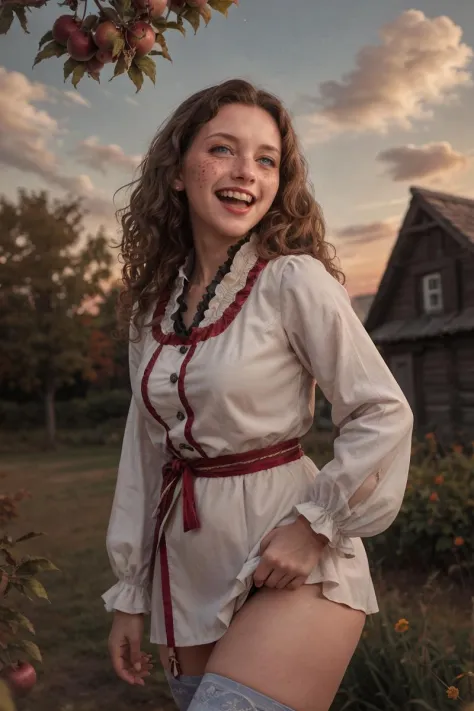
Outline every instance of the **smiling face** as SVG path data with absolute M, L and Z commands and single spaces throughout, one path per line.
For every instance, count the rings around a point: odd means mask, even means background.
M 216 116 L 202 127 L 195 137 L 184 158 L 180 182 L 187 195 L 194 241 L 203 235 L 207 238 L 220 239 L 228 243 L 235 242 L 251 231 L 268 211 L 277 193 L 279 185 L 279 169 L 281 157 L 281 138 L 277 124 L 268 112 L 258 107 L 236 104 L 230 104 L 221 108 Z

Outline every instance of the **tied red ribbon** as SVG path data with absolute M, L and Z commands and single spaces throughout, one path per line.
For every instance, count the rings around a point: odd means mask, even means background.
M 180 478 L 182 482 L 182 493 L 183 527 L 185 532 L 200 528 L 200 523 L 197 510 L 194 492 L 194 472 L 189 462 L 183 459 L 174 457 L 163 466 L 163 489 L 164 495 L 158 510 L 158 520 L 160 527 L 168 513 L 172 504 L 174 493 Z

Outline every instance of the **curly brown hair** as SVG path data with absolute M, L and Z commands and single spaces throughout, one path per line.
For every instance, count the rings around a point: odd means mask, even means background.
M 275 121 L 281 134 L 282 148 L 279 188 L 271 208 L 255 228 L 257 254 L 266 261 L 288 254 L 309 254 L 320 260 L 328 271 L 339 281 L 344 282 L 344 275 L 337 265 L 334 247 L 325 240 L 325 227 L 321 209 L 314 197 L 309 181 L 307 163 L 301 152 L 289 113 L 277 97 L 241 79 L 233 79 L 197 92 L 183 102 L 159 129 L 138 169 L 138 178 L 123 188 L 133 188 L 128 206 L 119 212 L 123 233 L 120 247 L 124 288 L 121 294 L 119 312 L 123 326 L 128 325 L 133 304 L 133 322 L 138 328 L 154 302 L 170 288 L 182 263 L 192 247 L 193 241 L 185 193 L 171 189 L 178 175 L 186 152 L 201 127 L 214 118 L 223 106 L 235 103 L 259 107 L 269 113 Z

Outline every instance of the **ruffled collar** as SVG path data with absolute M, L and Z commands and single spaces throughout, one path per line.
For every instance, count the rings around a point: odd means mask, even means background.
M 218 270 L 215 277 L 209 285 L 198 307 L 191 329 L 179 325 L 179 314 L 183 311 L 185 290 L 193 266 L 194 254 L 190 253 L 179 269 L 161 324 L 161 331 L 165 334 L 175 333 L 184 339 L 188 337 L 193 328 L 203 328 L 217 321 L 232 303 L 239 292 L 245 285 L 250 271 L 256 264 L 258 257 L 255 247 L 256 236 L 252 234 L 251 238 L 246 238 L 229 249 L 229 258 Z

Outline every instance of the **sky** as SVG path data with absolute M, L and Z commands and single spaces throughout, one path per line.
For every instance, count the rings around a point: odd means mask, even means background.
M 113 193 L 133 178 L 134 171 L 159 126 L 180 102 L 199 89 L 233 77 L 245 78 L 279 95 L 291 113 L 308 162 L 315 195 L 326 218 L 328 239 L 335 244 L 351 296 L 375 291 L 409 202 L 411 185 L 474 197 L 474 2 L 470 0 L 420 0 L 415 4 L 399 0 L 242 0 L 225 18 L 215 13 L 208 27 L 182 37 L 178 32 L 166 32 L 173 63 L 158 57 L 156 87 L 147 78 L 140 94 L 125 75 L 109 81 L 109 67 L 99 85 L 87 76 L 76 89 L 63 81 L 62 59 L 49 59 L 31 68 L 40 38 L 64 10 L 53 0 L 29 14 L 29 36 L 17 24 L 0 41 L 0 193 L 15 200 L 19 187 L 34 190 L 47 189 L 52 196 L 80 195 L 90 213 L 88 227 L 95 230 L 102 223 L 114 240 L 118 233 L 114 217 Z

